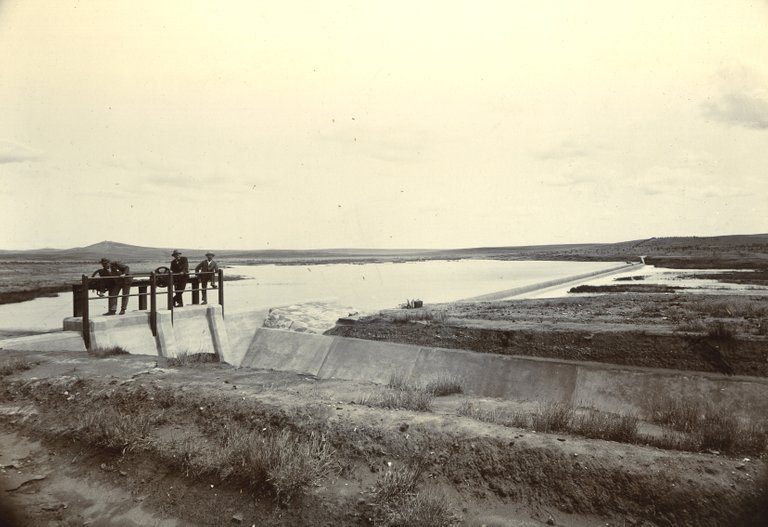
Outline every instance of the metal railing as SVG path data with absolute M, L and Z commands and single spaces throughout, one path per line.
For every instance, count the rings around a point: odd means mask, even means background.
M 192 305 L 200 304 L 200 291 L 218 291 L 217 303 L 221 306 L 222 316 L 224 315 L 224 290 L 223 269 L 216 272 L 203 272 L 192 275 L 185 273 L 140 273 L 118 276 L 92 276 L 82 275 L 81 283 L 72 284 L 73 300 L 73 317 L 82 317 L 82 334 L 86 348 L 91 349 L 89 325 L 90 317 L 90 300 L 112 299 L 115 303 L 126 297 L 138 297 L 138 311 L 147 311 L 147 301 L 149 298 L 149 319 L 152 335 L 157 336 L 157 318 L 158 306 L 157 297 L 165 295 L 167 299 L 167 308 L 171 313 L 171 320 L 173 324 L 174 296 L 179 293 L 183 295 L 187 293 L 191 294 Z M 201 277 L 208 275 L 216 280 L 219 286 L 201 287 Z M 181 291 L 175 290 L 174 277 L 186 277 L 185 287 Z M 138 293 L 121 294 L 125 287 L 138 289 Z M 93 289 L 102 290 L 95 296 L 89 296 Z M 118 285 L 104 287 L 111 281 L 118 281 Z M 186 283 L 191 283 L 191 289 L 186 289 Z M 157 290 L 167 287 L 167 292 Z M 116 294 L 110 294 L 110 289 L 115 290 Z M 205 280 L 213 284 L 214 280 Z

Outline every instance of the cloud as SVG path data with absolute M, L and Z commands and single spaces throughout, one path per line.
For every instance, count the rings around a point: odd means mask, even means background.
M 717 100 L 708 102 L 703 105 L 704 113 L 713 120 L 729 125 L 761 130 L 768 129 L 768 99 L 744 92 L 730 92 L 722 95 Z
M 0 164 L 17 163 L 35 161 L 43 157 L 40 153 L 25 145 L 14 142 L 0 140 Z
M 539 150 L 533 154 L 537 159 L 544 160 L 563 160 L 576 159 L 586 157 L 589 153 L 587 149 L 570 142 L 564 142 L 556 146 L 545 150 Z
M 355 123 L 351 125 L 341 125 L 336 129 L 319 136 L 322 141 L 336 144 L 370 158 L 383 161 L 411 163 L 422 161 L 426 147 L 429 134 L 424 130 L 419 130 L 400 128 L 394 126 L 378 127 Z

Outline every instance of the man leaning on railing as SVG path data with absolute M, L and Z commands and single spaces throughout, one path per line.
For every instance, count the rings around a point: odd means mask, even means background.
M 195 271 L 200 280 L 200 285 L 202 293 L 202 304 L 207 304 L 207 287 L 210 280 L 211 288 L 216 289 L 216 273 L 218 270 L 218 264 L 213 258 L 216 254 L 209 252 L 205 254 L 207 259 L 202 261 L 196 266 Z
M 101 261 L 102 268 L 94 272 L 92 276 L 98 275 L 102 277 L 97 292 L 101 297 L 107 290 L 109 295 L 108 302 L 108 312 L 103 315 L 115 315 L 117 307 L 117 296 L 122 291 L 120 315 L 124 315 L 127 308 L 132 280 L 129 267 L 117 261 L 112 261 L 107 258 L 102 258 Z

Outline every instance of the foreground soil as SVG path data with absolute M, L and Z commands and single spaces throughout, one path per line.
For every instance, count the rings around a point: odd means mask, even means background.
M 0 378 L 0 471 L 5 497 L 19 513 L 21 525 L 161 525 L 456 525 L 487 526 L 763 525 L 768 487 L 768 473 L 764 460 L 707 453 L 698 454 L 546 433 L 481 422 L 457 414 L 462 404 L 513 404 L 456 394 L 436 399 L 430 412 L 370 408 L 360 401 L 383 388 L 370 384 L 322 380 L 287 373 L 236 369 L 222 363 L 194 364 L 170 368 L 160 358 L 124 355 L 100 359 L 83 353 L 4 353 L 3 362 L 21 359 L 32 367 Z M 288 501 L 281 500 L 265 485 L 255 485 L 204 461 L 217 459 L 229 445 L 221 440 L 223 431 L 235 426 L 264 436 L 288 429 L 297 437 L 323 438 L 333 454 L 332 470 Z M 423 469 L 415 492 L 443 496 L 452 521 L 428 523 L 388 523 L 378 520 L 372 499 L 374 486 L 400 469 L 419 465 Z M 128 439 L 94 444 L 94 429 L 82 424 L 116 412 L 123 419 L 145 419 L 145 431 Z M 102 440 L 111 430 L 95 430 Z

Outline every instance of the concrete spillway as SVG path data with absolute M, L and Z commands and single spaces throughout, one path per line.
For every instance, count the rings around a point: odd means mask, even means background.
M 640 411 L 649 394 L 662 393 L 698 400 L 709 400 L 732 407 L 741 414 L 761 418 L 768 414 L 768 379 L 601 364 L 477 353 L 470 351 L 425 347 L 262 328 L 268 309 L 259 309 L 229 313 L 223 318 L 219 306 L 191 306 L 175 311 L 172 322 L 169 317 L 158 321 L 158 336 L 152 336 L 146 313 L 138 312 L 119 317 L 94 317 L 90 322 L 91 342 L 100 347 L 120 346 L 130 353 L 171 357 L 186 353 L 211 353 L 235 367 L 280 370 L 312 375 L 322 379 L 339 379 L 386 383 L 394 373 L 424 380 L 436 374 L 456 375 L 462 379 L 466 392 L 474 395 L 519 400 L 568 403 L 577 406 L 589 406 L 606 411 Z M 81 335 L 76 330 L 0 341 L 0 349 L 31 350 L 85 351 Z M 65 320 L 65 328 L 78 329 L 82 322 L 78 317 Z
M 616 267 L 604 270 L 542 282 L 477 296 L 460 300 L 457 302 L 467 302 L 494 301 L 506 299 L 525 294 L 568 284 L 575 284 L 589 279 L 607 276 L 643 267 L 645 263 L 637 262 L 639 263 L 622 264 Z

